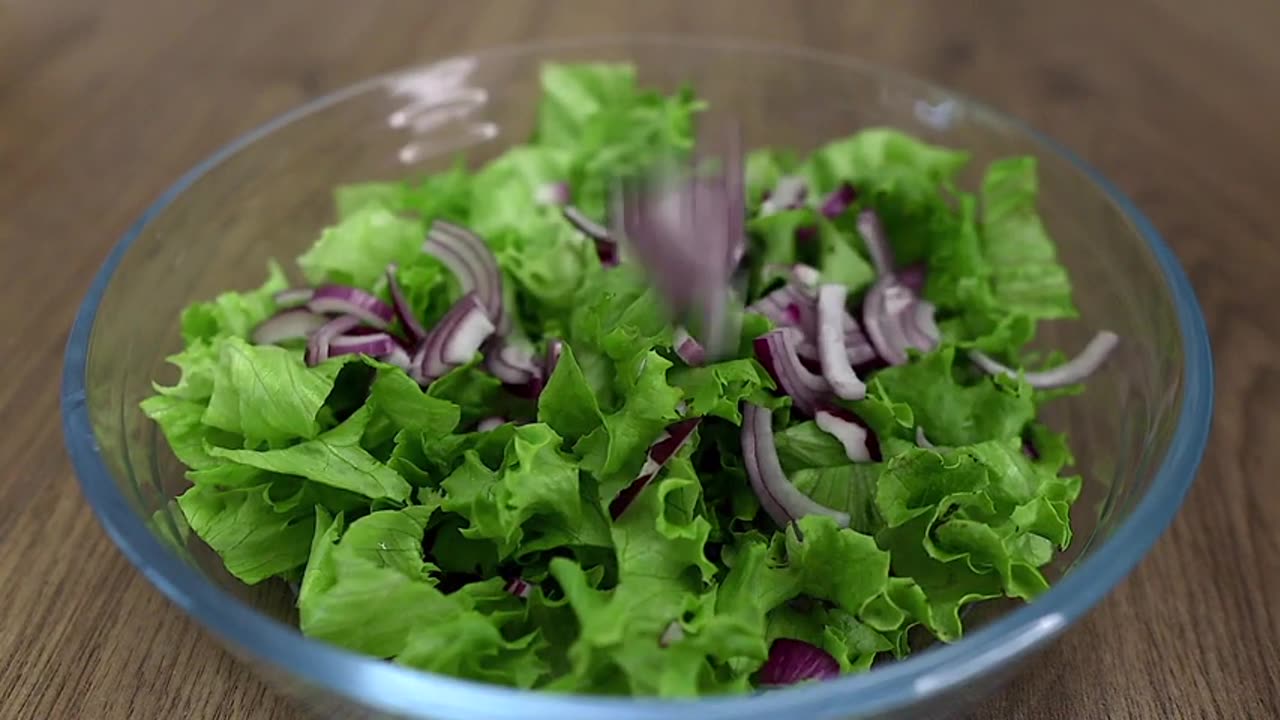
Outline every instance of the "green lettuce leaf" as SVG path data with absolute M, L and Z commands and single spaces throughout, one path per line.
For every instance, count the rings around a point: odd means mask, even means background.
M 644 462 L 648 448 L 666 427 L 680 418 L 677 407 L 683 397 L 681 391 L 668 383 L 666 373 L 673 363 L 653 351 L 648 351 L 618 365 L 617 389 L 624 402 L 619 409 L 605 416 L 603 425 L 584 437 L 574 446 L 574 450 L 582 459 L 582 467 L 599 478 L 607 478 L 621 471 L 632 477 Z
M 886 397 L 909 406 L 916 422 L 933 444 L 940 445 L 964 445 L 983 441 L 1020 437 L 1023 430 L 1035 417 L 1035 405 L 1030 387 L 1023 382 L 1003 377 L 983 376 L 969 385 L 956 381 L 955 346 L 946 345 L 908 364 L 884 369 L 875 374 L 871 382 Z
M 474 451 L 465 452 L 463 462 L 441 485 L 445 493 L 442 508 L 467 518 L 470 525 L 461 531 L 465 538 L 489 540 L 497 545 L 499 559 L 505 559 L 519 550 L 526 553 L 544 547 L 577 546 L 609 546 L 609 540 L 603 517 L 592 503 L 582 503 L 578 464 L 559 449 L 563 439 L 545 424 L 533 424 L 516 427 L 500 471 L 491 471 Z
M 302 501 L 307 489 L 296 479 L 285 478 L 273 483 L 241 488 L 220 488 L 202 484 L 190 487 L 176 500 L 191 530 L 220 555 L 228 571 L 243 582 L 251 585 L 301 566 L 307 562 L 314 528 L 314 506 Z
M 366 406 L 335 428 L 325 432 L 313 439 L 285 448 L 265 451 L 237 450 L 209 447 L 208 452 L 215 457 L 267 471 L 303 477 L 321 484 L 356 493 L 369 498 L 405 502 L 412 488 L 404 478 L 369 454 L 359 443 L 372 415 L 372 410 Z
M 991 268 L 990 282 L 994 302 L 1011 313 L 1025 314 L 1037 319 L 1075 317 L 1077 313 L 1071 300 L 1071 289 L 1065 268 L 1058 263 L 1056 249 L 1036 211 L 1038 188 L 1036 159 L 1031 155 L 994 161 L 987 169 L 981 190 L 983 256 Z
M 189 346 L 201 341 L 209 341 L 224 337 L 248 338 L 256 326 L 271 316 L 277 308 L 274 298 L 275 293 L 288 288 L 288 281 L 279 265 L 273 261 L 268 266 L 269 277 L 261 287 L 253 291 L 241 293 L 227 292 L 208 302 L 194 303 L 183 311 L 181 319 L 182 338 Z
M 538 420 L 546 424 L 568 441 L 576 441 L 602 426 L 604 419 L 594 394 L 576 359 L 571 344 L 563 343 L 560 357 L 538 400 Z
M 276 346 L 256 346 L 231 336 L 220 343 L 219 363 L 216 367 L 212 394 L 202 420 L 206 425 L 245 436 L 252 442 L 277 442 L 298 438 L 313 439 L 322 431 L 317 416 L 333 388 L 338 374 L 347 361 L 339 358 L 310 369 L 304 364 L 301 353 Z
M 668 378 L 670 385 L 680 389 L 687 405 L 686 415 L 691 417 L 710 416 L 722 418 L 736 424 L 741 424 L 740 402 L 774 388 L 773 380 L 759 363 L 752 358 L 725 361 L 698 367 L 683 367 L 671 371 Z
M 375 205 L 363 207 L 335 225 L 324 230 L 316 243 L 297 260 L 309 283 L 337 283 L 368 289 L 382 284 L 388 264 L 409 262 L 420 255 L 424 237 L 420 223 L 400 217 L 391 211 Z

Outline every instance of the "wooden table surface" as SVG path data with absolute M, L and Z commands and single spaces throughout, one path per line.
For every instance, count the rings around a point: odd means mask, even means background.
M 291 106 L 374 73 L 476 47 L 529 39 L 633 30 L 718 34 L 800 44 L 869 57 L 982 97 L 1058 137 L 1103 169 L 1149 213 L 1183 261 L 1204 305 L 1216 350 L 1218 410 L 1210 449 L 1185 507 L 1171 529 L 1126 583 L 977 716 L 985 718 L 1280 718 L 1280 445 L 1275 418 L 1280 400 L 1280 314 L 1272 304 L 1280 271 L 1280 147 L 1276 142 L 1280 106 L 1280 4 L 1273 0 L 1127 0 L 1057 3 L 1005 0 L 914 2 L 695 0 L 441 0 L 430 2 L 315 0 L 223 2 L 0 0 L 0 326 L 5 380 L 0 386 L 0 717 L 44 719 L 293 718 L 296 714 L 148 585 L 111 545 L 78 492 L 62 443 L 56 401 L 63 345 L 73 312 L 98 265 L 121 232 L 178 174 L 228 140 Z

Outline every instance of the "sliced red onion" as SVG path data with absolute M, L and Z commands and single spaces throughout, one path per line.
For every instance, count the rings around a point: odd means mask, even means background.
M 416 379 L 421 383 L 427 383 L 445 374 L 454 367 L 468 362 L 495 328 L 476 293 L 472 291 L 460 298 L 441 319 L 420 345 L 413 358 Z
M 838 188 L 830 193 L 824 200 L 819 211 L 827 218 L 835 218 L 844 213 L 857 200 L 857 193 L 853 185 L 847 182 L 842 182 Z
M 785 176 L 780 178 L 773 190 L 768 193 L 760 208 L 759 215 L 763 217 L 785 210 L 798 208 L 802 206 L 805 200 L 808 190 L 807 184 L 803 178 L 798 176 Z
M 726 259 L 731 273 L 738 267 L 746 251 L 746 218 L 744 165 L 739 128 L 735 123 L 727 135 L 727 142 L 724 154 L 723 191 L 727 196 L 727 250 Z
M 562 209 L 563 217 L 580 232 L 593 240 L 612 242 L 611 234 L 605 226 L 589 218 L 574 205 L 565 205 Z
M 357 328 L 360 323 L 360 319 L 354 316 L 344 315 L 329 321 L 314 332 L 308 340 L 306 355 L 306 365 L 313 366 L 319 364 L 330 358 L 330 352 L 329 347 L 332 340 Z
M 795 282 L 777 289 L 748 306 L 747 310 L 765 316 L 776 326 L 798 328 L 804 336 L 798 341 L 797 350 L 801 357 L 815 361 L 819 359 L 816 342 L 818 316 L 816 303 L 809 290 L 801 287 L 798 281 L 807 279 L 805 270 L 800 269 L 793 274 Z M 840 319 L 845 335 L 844 343 L 851 365 L 861 365 L 876 359 L 875 350 L 854 317 L 846 309 Z
M 940 334 L 934 320 L 934 307 L 929 303 L 920 299 L 891 274 L 882 277 L 872 286 L 863 302 L 863 324 L 877 355 L 890 365 L 901 365 L 907 361 L 907 349 L 912 348 L 926 352 L 935 348 L 940 339 Z
M 895 274 L 900 282 L 918 295 L 922 293 L 926 284 L 927 270 L 923 263 L 917 263 L 896 269 Z
M 473 312 L 464 316 L 454 327 L 450 337 L 446 338 L 441 350 L 441 357 L 445 363 L 456 365 L 465 364 L 477 353 L 485 341 L 494 331 L 495 327 L 484 312 Z
M 814 416 L 818 428 L 838 439 L 844 448 L 847 457 L 854 462 L 867 462 L 873 460 L 868 439 L 871 433 L 860 424 L 829 410 L 818 410 Z
M 329 343 L 329 357 L 334 357 L 350 354 L 361 354 L 376 358 L 386 357 L 396 350 L 401 349 L 398 342 L 389 334 L 380 332 L 372 335 L 341 335 L 332 339 Z
M 748 402 L 743 405 L 742 445 L 744 462 L 750 483 L 762 506 L 780 527 L 809 514 L 822 514 L 832 517 L 840 527 L 848 527 L 850 520 L 849 514 L 819 504 L 798 490 L 786 477 L 777 454 L 772 425 L 772 411 Z
M 922 426 L 917 425 L 916 430 L 916 443 L 919 448 L 932 449 L 936 448 L 935 444 L 928 439 Z
M 779 638 L 772 643 L 767 660 L 760 670 L 757 679 L 760 686 L 773 687 L 785 686 L 811 680 L 827 680 L 837 677 L 840 673 L 840 666 L 837 660 L 823 649 L 809 643 L 789 638 Z
M 383 362 L 400 368 L 408 372 L 412 369 L 412 359 L 406 350 L 402 346 L 398 345 L 392 351 L 381 358 Z
M 305 305 L 310 301 L 314 294 L 314 290 L 310 288 L 293 288 L 277 292 L 273 297 L 276 307 L 280 310 L 300 307 Z
M 396 277 L 397 268 L 393 263 L 387 270 L 388 285 L 392 301 L 393 311 L 407 334 L 411 342 L 418 343 L 426 336 L 426 331 L 414 314 Z
M 492 416 L 479 420 L 476 426 L 476 432 L 490 432 L 507 423 L 505 418 L 498 416 Z
M 608 229 L 603 225 L 589 218 L 576 207 L 571 205 L 567 205 L 562 208 L 562 213 L 566 220 L 581 233 L 594 241 L 601 263 L 607 266 L 614 265 L 618 262 L 618 248 Z
M 885 276 L 893 272 L 895 265 L 892 250 L 884 231 L 878 214 L 873 210 L 867 209 L 859 213 L 856 222 L 856 226 L 865 243 L 877 276 Z
M 302 307 L 294 307 L 277 313 L 254 329 L 252 336 L 253 343 L 260 345 L 278 344 L 290 340 L 305 339 L 327 323 L 328 319 Z
M 790 396 L 798 411 L 811 415 L 831 388 L 824 378 L 811 372 L 804 366 L 796 352 L 796 337 L 799 332 L 791 328 L 781 328 L 769 332 L 753 341 L 757 357 L 784 393 Z
M 683 628 L 678 621 L 672 621 L 664 630 L 659 638 L 659 647 L 666 648 L 682 640 L 685 635 Z
M 726 173 L 722 178 L 678 178 L 673 181 L 630 183 L 623 186 L 615 215 L 635 257 L 647 270 L 652 282 L 671 310 L 683 320 L 696 315 L 696 322 L 690 323 L 710 358 L 718 357 L 730 349 L 736 340 L 730 309 L 735 259 L 741 255 L 737 249 L 744 240 L 740 168 L 735 138 L 725 161 Z
M 676 354 L 689 366 L 699 366 L 703 364 L 706 358 L 704 349 L 698 341 L 691 337 L 683 327 L 677 327 L 674 332 L 673 343 Z
M 614 520 L 618 519 L 642 492 L 656 477 L 668 461 L 678 453 L 701 422 L 701 418 L 689 418 L 670 425 L 649 448 L 645 463 L 635 479 L 612 500 L 609 506 L 610 515 Z
M 547 345 L 546 358 L 544 364 L 544 377 L 549 379 L 553 373 L 558 363 L 563 351 L 563 341 L 557 338 L 552 338 L 547 341 Z
M 811 291 L 817 287 L 821 280 L 821 275 L 820 271 L 813 267 L 802 263 L 797 263 L 791 267 L 790 275 L 794 284 L 803 289 Z
M 307 306 L 312 312 L 330 315 L 350 315 L 358 318 L 364 323 L 379 329 L 385 329 L 395 317 L 394 309 L 375 296 L 361 289 L 339 285 L 327 285 L 317 288 Z
M 464 293 L 474 291 L 499 335 L 506 335 L 511 329 L 511 318 L 504 308 L 502 282 L 502 276 L 495 257 L 486 242 L 478 235 L 460 226 L 441 220 L 435 220 L 422 250 L 443 262 L 457 278 Z
M 527 339 L 510 336 L 496 340 L 486 351 L 485 367 L 488 371 L 504 383 L 510 385 L 525 385 L 542 379 L 543 366 L 534 360 L 534 349 Z
M 1101 331 L 1096 334 L 1079 354 L 1062 365 L 1049 370 L 1025 373 L 1021 375 L 1033 387 L 1041 389 L 1059 388 L 1081 382 L 1098 369 L 1114 349 L 1119 341 L 1118 335 L 1109 331 Z M 1019 376 L 1019 372 L 1002 364 L 979 351 L 974 350 L 969 353 L 971 358 L 988 374 L 1002 374 L 1015 378 Z
M 838 284 L 824 284 L 818 289 L 817 312 L 818 316 L 817 345 L 823 376 L 837 396 L 847 400 L 861 400 L 866 394 L 866 387 L 852 368 L 850 359 L 845 347 L 845 332 L 841 322 L 847 315 L 845 304 L 848 289 Z
M 543 184 L 536 190 L 534 199 L 537 204 L 546 205 L 563 206 L 570 202 L 571 196 L 570 189 L 568 183 L 562 182 L 551 182 Z
M 515 577 L 508 581 L 504 588 L 506 592 L 519 598 L 526 599 L 532 591 L 533 586 L 521 577 Z

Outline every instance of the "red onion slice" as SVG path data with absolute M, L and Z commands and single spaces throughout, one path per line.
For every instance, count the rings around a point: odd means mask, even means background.
M 858 215 L 856 222 L 856 227 L 866 246 L 874 268 L 878 276 L 882 277 L 892 273 L 895 265 L 892 250 L 884 231 L 880 218 L 874 210 L 863 210 Z
M 525 385 L 542 379 L 543 365 L 534 359 L 534 349 L 527 339 L 510 336 L 492 342 L 486 352 L 485 367 L 492 374 L 507 385 Z
M 660 636 L 658 643 L 660 647 L 665 648 L 670 646 L 684 639 L 685 633 L 679 621 L 672 621 L 664 630 Z
M 491 416 L 480 420 L 476 426 L 476 432 L 490 432 L 507 423 L 507 419 L 499 416 Z
M 547 346 L 546 357 L 544 363 L 544 377 L 549 379 L 553 373 L 558 363 L 563 351 L 563 341 L 557 338 L 553 338 L 547 341 Z
M 508 581 L 504 588 L 507 593 L 523 599 L 527 598 L 532 591 L 533 586 L 521 577 L 515 577 Z
M 1021 374 L 1032 387 L 1043 389 L 1058 388 L 1082 382 L 1101 366 L 1119 342 L 1119 335 L 1109 331 L 1101 331 L 1096 334 L 1079 354 L 1062 365 L 1048 370 Z M 1017 371 L 998 362 L 981 352 L 974 350 L 969 353 L 971 358 L 988 374 L 1001 374 L 1015 378 L 1020 375 Z
M 568 183 L 561 181 L 546 183 L 537 188 L 535 192 L 534 199 L 535 203 L 542 205 L 563 206 L 570 202 L 571 196 L 570 188 Z
M 310 301 L 314 294 L 314 290 L 310 288 L 293 288 L 277 292 L 272 298 L 277 306 L 280 310 L 300 307 L 305 305 Z
M 828 195 L 824 200 L 819 211 L 827 218 L 833 219 L 844 213 L 857 200 L 857 193 L 853 185 L 847 182 L 842 182 L 839 187 Z
M 384 362 L 397 367 L 408 372 L 412 369 L 412 359 L 406 350 L 401 346 L 397 345 L 392 351 L 380 359 Z
M 305 362 L 309 366 L 315 366 L 330 358 L 330 343 L 334 338 L 347 333 L 357 328 L 361 322 L 360 318 L 349 315 L 343 315 L 328 322 L 314 332 L 308 340 Z
M 413 312 L 396 277 L 397 268 L 393 263 L 387 270 L 388 285 L 395 314 L 408 336 L 410 341 L 414 343 L 420 342 L 426 335 L 426 331 Z
M 803 178 L 798 176 L 785 176 L 779 179 L 773 190 L 769 192 L 760 207 L 759 215 L 763 217 L 785 210 L 798 208 L 802 206 L 805 200 L 808 190 L 807 184 Z
M 349 315 L 357 317 L 364 323 L 379 329 L 385 329 L 395 317 L 394 309 L 375 296 L 361 289 L 339 285 L 327 285 L 317 288 L 307 306 L 312 312 L 330 315 Z
M 937 446 L 928 439 L 922 426 L 917 425 L 915 435 L 916 433 L 916 443 L 918 447 L 928 449 L 933 449 Z
M 443 375 L 453 368 L 470 360 L 483 342 L 493 331 L 494 327 L 476 294 L 473 290 L 460 298 L 441 319 L 420 345 L 414 356 L 414 377 L 423 385 Z
M 923 263 L 917 263 L 899 268 L 894 272 L 900 282 L 918 295 L 923 293 L 927 277 L 927 269 Z
M 828 410 L 820 410 L 815 413 L 815 422 L 820 429 L 836 438 L 843 446 L 847 457 L 854 462 L 867 462 L 873 460 L 868 439 L 870 432 L 859 424 Z
M 642 492 L 656 477 L 668 461 L 678 453 L 701 422 L 701 418 L 690 418 L 671 424 L 649 448 L 645 463 L 635 479 L 612 500 L 609 506 L 610 515 L 614 520 L 618 519 Z
M 743 405 L 742 441 L 744 462 L 752 488 L 765 510 L 781 528 L 793 521 L 810 514 L 822 514 L 832 517 L 840 527 L 848 527 L 850 520 L 849 514 L 819 504 L 798 490 L 786 477 L 777 454 L 772 427 L 772 411 L 748 402 Z
M 791 397 L 798 411 L 811 415 L 831 388 L 824 378 L 809 371 L 802 362 L 796 352 L 796 337 L 799 332 L 791 328 L 782 328 L 771 331 L 756 339 L 753 344 L 757 357 L 784 393 Z
M 837 677 L 840 673 L 840 666 L 837 660 L 823 649 L 809 643 L 789 638 L 779 638 L 772 643 L 767 660 L 760 670 L 757 678 L 760 686 L 773 687 L 790 685 L 811 680 L 826 680 Z
M 567 205 L 562 208 L 563 217 L 581 233 L 594 241 L 598 255 L 602 264 L 608 266 L 616 264 L 619 258 L 617 244 L 606 227 L 589 218 L 575 206 Z
M 400 348 L 399 344 L 393 337 L 386 333 L 377 333 L 370 335 L 341 335 L 332 339 L 329 343 L 329 357 L 334 357 L 350 354 L 361 354 L 376 358 L 388 356 L 394 351 Z
M 500 336 L 507 334 L 511 327 L 511 317 L 505 312 L 503 299 L 502 276 L 496 259 L 486 242 L 478 235 L 463 227 L 441 220 L 435 220 L 422 250 L 443 262 L 457 278 L 464 293 L 474 291 Z
M 327 323 L 328 319 L 300 306 L 277 313 L 254 329 L 252 336 L 253 343 L 260 345 L 278 344 L 290 340 L 305 339 Z
M 872 287 L 863 302 L 863 324 L 877 355 L 890 365 L 901 365 L 907 361 L 907 350 L 911 348 L 926 352 L 935 348 L 940 340 L 940 334 L 933 317 L 934 311 L 933 305 L 919 298 L 891 274 L 879 279 Z
M 847 315 L 845 305 L 847 290 L 844 286 L 836 284 L 824 284 L 818 289 L 817 312 L 818 317 L 817 346 L 823 376 L 837 396 L 847 400 L 861 400 L 866 394 L 866 387 L 851 366 L 851 361 L 845 347 L 845 331 L 842 321 Z
M 476 311 L 464 315 L 455 325 L 441 347 L 441 358 L 445 363 L 456 366 L 464 364 L 472 358 L 495 329 L 493 324 L 484 312 Z
M 700 366 L 706 361 L 705 351 L 699 342 L 691 337 L 683 327 L 677 327 L 674 332 L 673 341 L 674 349 L 678 357 L 690 366 Z
M 566 220 L 585 236 L 597 241 L 613 242 L 608 229 L 603 225 L 589 218 L 575 206 L 567 205 L 562 208 L 562 214 Z

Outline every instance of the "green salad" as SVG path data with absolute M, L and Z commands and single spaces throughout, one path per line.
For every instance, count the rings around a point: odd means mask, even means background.
M 969 156 L 889 129 L 870 127 L 805 155 L 774 147 L 702 157 L 696 142 L 707 108 L 689 88 L 670 95 L 642 87 L 627 64 L 547 65 L 533 138 L 477 169 L 464 163 L 422 179 L 337 188 L 337 219 L 296 262 L 304 282 L 291 283 L 275 263 L 264 286 L 191 305 L 180 318 L 184 349 L 170 359 L 182 375 L 142 403 L 187 471 L 191 485 L 176 501 L 189 529 L 220 555 L 230 573 L 249 585 L 277 579 L 291 583 L 304 635 L 421 670 L 524 688 L 613 695 L 692 696 L 746 691 L 854 673 L 909 652 L 908 633 L 958 640 L 965 604 L 1001 597 L 1031 600 L 1048 587 L 1042 568 L 1071 541 L 1070 509 L 1081 488 L 1065 438 L 1037 421 L 1043 403 L 1076 391 L 1117 342 L 1105 331 L 1072 359 L 1029 351 L 1039 321 L 1075 317 L 1068 277 L 1038 216 L 1035 159 L 1015 156 L 989 164 L 975 193 L 955 184 Z M 697 170 L 665 184 L 644 180 L 674 156 Z

